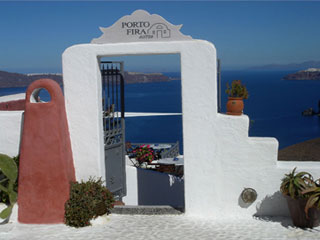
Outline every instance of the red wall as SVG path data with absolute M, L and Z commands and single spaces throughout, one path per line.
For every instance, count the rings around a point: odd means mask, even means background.
M 5 102 L 0 102 L 0 111 L 12 111 L 21 110 L 25 110 L 25 99 L 20 99 L 22 100 L 17 100 Z
M 64 222 L 64 204 L 69 198 L 69 185 L 70 181 L 75 181 L 75 172 L 73 162 L 70 139 L 66 115 L 64 99 L 60 86 L 55 81 L 48 79 L 42 79 L 34 82 L 27 88 L 23 129 L 20 153 L 19 179 L 18 198 L 18 221 L 24 223 L 60 223 Z M 47 103 L 30 103 L 30 97 L 32 92 L 39 88 L 45 88 L 51 96 L 51 101 Z

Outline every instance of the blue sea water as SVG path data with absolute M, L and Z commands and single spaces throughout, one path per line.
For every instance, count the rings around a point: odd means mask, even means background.
M 129 84 L 125 86 L 125 107 L 127 112 L 150 112 L 173 113 L 182 113 L 181 102 L 181 81 L 171 81 L 169 82 L 138 84 Z M 178 116 L 166 116 L 136 117 L 126 118 L 126 140 L 131 142 L 158 143 L 173 143 L 179 140 L 181 153 L 183 152 L 182 143 L 182 115 Z
M 26 88 L 24 87 L 15 87 L 13 88 L 0 88 L 0 97 L 2 96 L 15 94 L 22 93 L 26 91 Z
M 290 73 L 285 71 L 267 71 L 263 72 L 259 71 L 223 71 L 221 88 L 222 90 L 222 112 L 225 112 L 225 108 L 227 97 L 224 91 L 227 82 L 230 82 L 235 79 L 240 79 L 246 85 L 249 92 L 249 99 L 245 100 L 245 106 L 244 113 L 251 117 L 249 136 L 276 137 L 280 145 L 280 149 L 290 145 L 310 139 L 320 137 L 320 118 L 316 116 L 310 117 L 305 117 L 301 115 L 302 111 L 310 107 L 314 108 L 317 112 L 320 98 L 320 81 L 295 81 L 281 80 L 283 76 Z M 162 112 L 177 113 L 181 112 L 181 81 L 177 80 L 168 82 L 125 85 L 125 105 L 127 112 Z M 133 142 L 174 142 L 179 141 L 182 153 L 182 116 L 154 116 L 152 117 L 142 117 L 126 118 L 126 140 Z M 24 92 L 26 88 L 0 88 L 0 96 L 10 94 Z M 180 73 L 170 73 L 169 76 L 179 77 Z
M 289 73 L 284 71 L 272 72 L 256 72 L 227 72 L 222 75 L 224 80 L 221 86 L 225 86 L 225 82 L 234 79 L 241 79 L 246 85 L 250 95 L 249 99 L 245 100 L 245 108 L 244 112 L 250 117 L 251 123 L 249 134 L 252 136 L 269 136 L 278 138 L 280 149 L 299 142 L 314 138 L 320 137 L 320 119 L 318 116 L 308 117 L 302 116 L 301 112 L 306 109 L 311 107 L 318 112 L 318 102 L 320 99 L 320 81 L 313 81 L 307 80 L 301 81 L 296 81 L 282 80 L 282 77 Z M 224 97 L 222 106 L 225 107 L 226 97 Z
M 226 112 L 226 107 L 227 96 L 224 92 L 226 83 L 239 78 L 247 87 L 250 96 L 245 102 L 245 108 L 244 113 L 248 115 L 250 119 L 249 136 L 271 137 L 275 137 L 279 140 L 279 149 L 307 140 L 320 137 L 320 118 L 316 116 L 308 117 L 302 116 L 301 112 L 306 109 L 311 107 L 318 112 L 318 102 L 320 99 L 320 81 L 294 81 L 282 80 L 282 77 L 292 72 L 284 71 L 223 71 L 221 87 L 222 112 Z M 126 111 L 132 111 L 161 112 L 181 112 L 181 81 L 171 81 L 173 82 L 126 85 Z M 182 143 L 182 120 L 181 116 L 169 116 L 167 117 L 151 117 L 127 119 L 127 139 L 131 141 L 150 141 L 167 142 L 178 140 Z

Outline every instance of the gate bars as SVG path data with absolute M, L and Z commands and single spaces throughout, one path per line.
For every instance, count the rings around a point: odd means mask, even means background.
M 123 66 L 123 62 L 117 62 L 101 61 L 102 87 L 102 91 L 103 119 L 105 136 L 105 145 L 111 145 L 117 143 L 121 141 L 122 129 L 124 127 L 121 120 L 124 119 L 124 110 L 125 106 L 124 99 L 124 89 Z

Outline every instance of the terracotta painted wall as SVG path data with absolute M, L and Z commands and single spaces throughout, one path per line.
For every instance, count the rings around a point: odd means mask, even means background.
M 23 100 L 16 100 L 5 102 L 0 102 L 0 111 L 14 111 L 25 110 L 25 99 L 21 99 Z
M 47 79 L 42 79 L 34 82 L 28 87 L 26 97 L 26 104 L 20 154 L 19 182 L 18 197 L 18 221 L 24 223 L 62 223 L 64 219 L 64 205 L 69 197 L 69 185 L 70 181 L 75 181 L 75 172 L 74 168 L 68 127 L 63 95 L 59 85 L 55 81 Z M 40 102 L 36 103 L 29 102 L 33 92 L 40 88 L 44 88 L 51 94 L 51 101 L 47 103 Z

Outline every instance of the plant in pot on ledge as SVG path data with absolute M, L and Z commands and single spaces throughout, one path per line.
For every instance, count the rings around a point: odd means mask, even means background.
M 242 84 L 240 80 L 233 80 L 230 87 L 229 83 L 227 83 L 227 87 L 226 92 L 228 95 L 227 110 L 227 114 L 230 115 L 242 115 L 242 114 L 244 107 L 243 99 L 247 99 L 249 97 L 248 92 L 245 86 L 245 85 Z
M 319 226 L 320 210 L 320 189 L 319 180 L 315 181 L 310 173 L 306 172 L 301 172 L 295 173 L 296 168 L 294 168 L 292 172 L 288 174 L 285 174 L 285 176 L 282 180 L 280 190 L 286 198 L 293 223 L 295 226 L 303 228 L 311 228 Z

